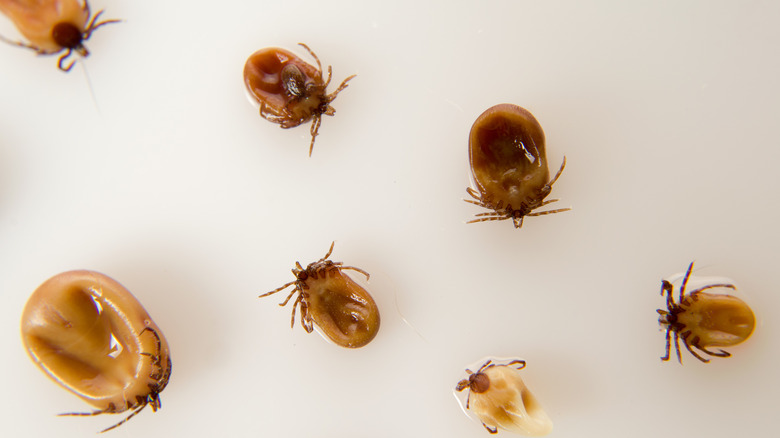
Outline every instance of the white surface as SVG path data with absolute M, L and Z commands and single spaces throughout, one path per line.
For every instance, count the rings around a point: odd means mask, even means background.
M 90 408 L 49 381 L 26 357 L 19 338 L 19 317 L 28 295 L 49 276 L 75 267 L 102 271 L 129 287 L 163 329 L 172 348 L 173 374 L 158 413 L 144 412 L 111 434 L 115 436 L 486 437 L 483 427 L 465 417 L 450 393 L 468 364 L 486 355 L 523 357 L 529 362 L 523 376 L 556 425 L 551 437 L 766 436 L 775 433 L 780 379 L 777 372 L 780 306 L 776 260 L 780 240 L 778 116 L 780 64 L 778 57 L 780 3 L 768 1 L 563 2 L 387 2 L 203 2 L 142 0 L 119 2 L 95 0 L 93 7 L 125 22 L 99 29 L 89 42 L 88 69 L 98 107 L 93 102 L 80 65 L 67 75 L 56 70 L 56 58 L 0 46 L 0 344 L 3 354 L 0 412 L 3 436 L 88 437 L 122 417 L 60 418 L 54 414 Z M 552 194 L 574 211 L 526 220 L 520 231 L 507 222 L 465 224 L 479 209 L 462 201 L 468 181 L 467 135 L 473 121 L 487 106 L 508 101 L 530 109 L 546 131 L 551 168 L 566 154 L 568 165 Z M 705 365 L 685 356 L 685 365 L 662 363 L 663 337 L 656 322 L 661 278 L 685 269 L 695 259 L 698 274 L 732 277 L 757 315 L 759 325 L 750 341 L 730 350 L 735 356 Z M 370 346 L 354 351 L 338 348 L 289 324 L 289 309 L 255 297 L 292 279 L 289 268 L 321 257 L 335 238 L 334 259 L 371 272 L 370 290 L 382 310 L 382 329 Z M 333 70 L 336 84 L 354 72 L 358 75 L 334 103 L 338 115 L 325 119 L 310 159 L 308 126 L 286 131 L 262 119 L 246 100 L 241 74 L 245 59 L 258 48 L 277 45 L 303 54 L 297 43 L 306 42 Z

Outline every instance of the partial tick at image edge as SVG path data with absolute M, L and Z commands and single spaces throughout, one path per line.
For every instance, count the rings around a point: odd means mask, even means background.
M 89 39 L 94 31 L 105 25 L 120 22 L 117 18 L 100 21 L 103 9 L 92 15 L 88 1 L 80 2 L 76 0 L 46 0 L 35 2 L 21 2 L 10 0 L 0 0 L 0 11 L 8 17 L 27 41 L 15 41 L 0 35 L 0 40 L 8 44 L 32 50 L 41 55 L 52 55 L 65 51 L 58 59 L 58 68 L 64 72 L 69 72 L 73 68 L 75 61 L 65 62 L 74 52 L 83 57 L 89 56 L 89 52 L 83 43 Z

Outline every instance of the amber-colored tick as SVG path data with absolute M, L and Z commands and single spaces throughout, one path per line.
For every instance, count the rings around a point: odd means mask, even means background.
M 666 295 L 666 310 L 658 309 L 659 323 L 666 329 L 665 346 L 665 355 L 661 357 L 662 361 L 669 361 L 672 337 L 674 341 L 678 361 L 682 363 L 679 341 L 682 340 L 684 346 L 693 356 L 705 363 L 710 361 L 700 355 L 696 350 L 717 357 L 729 357 L 731 354 L 719 348 L 717 352 L 709 349 L 713 347 L 722 347 L 736 345 L 746 340 L 753 332 L 755 325 L 755 317 L 749 306 L 741 300 L 731 295 L 706 293 L 705 290 L 716 288 L 736 289 L 735 285 L 728 283 L 719 283 L 706 285 L 686 294 L 686 289 L 694 264 L 691 262 L 681 284 L 678 302 L 673 301 L 673 286 L 668 280 L 662 280 L 661 295 Z

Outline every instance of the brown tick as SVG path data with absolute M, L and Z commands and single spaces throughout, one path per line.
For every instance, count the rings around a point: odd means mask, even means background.
M 132 411 L 126 418 L 101 432 L 109 431 L 128 421 L 148 405 L 155 411 L 161 407 L 160 394 L 165 388 L 171 375 L 171 362 L 168 344 L 160 329 L 133 295 L 118 282 L 100 273 L 82 270 L 66 272 L 53 277 L 39 286 L 29 299 L 23 311 L 21 329 L 24 345 L 33 362 L 54 381 L 98 409 L 92 412 L 59 414 L 67 416 L 91 416 Z
M 564 208 L 539 212 L 533 211 L 556 200 L 545 200 L 565 167 L 565 156 L 561 166 L 554 178 L 550 181 L 546 153 L 544 131 L 530 112 L 516 105 L 510 104 L 501 104 L 492 107 L 481 114 L 473 124 L 469 137 L 470 166 L 478 190 L 468 187 L 466 192 L 474 199 L 465 199 L 470 203 L 486 208 L 492 211 L 476 214 L 477 218 L 467 223 L 512 219 L 515 227 L 521 228 L 525 216 L 538 216 L 566 211 L 570 208 Z
M 295 286 L 280 306 L 285 306 L 296 293 L 298 294 L 293 304 L 291 323 L 291 328 L 294 324 L 296 308 L 299 304 L 301 325 L 310 334 L 315 324 L 321 333 L 336 344 L 343 347 L 356 348 L 366 345 L 376 336 L 380 325 L 380 315 L 376 304 L 370 294 L 342 271 L 347 270 L 354 270 L 369 278 L 369 274 L 362 269 L 327 260 L 333 250 L 334 242 L 325 256 L 317 261 L 310 264 L 304 269 L 298 261 L 292 271 L 296 279 L 270 292 L 260 295 L 260 298 L 274 294 L 291 286 Z
M 326 89 L 331 80 L 332 68 L 328 66 L 328 80 L 323 80 L 322 66 L 318 57 L 307 45 L 300 43 L 317 62 L 316 68 L 289 51 L 279 48 L 267 48 L 257 51 L 247 59 L 244 69 L 244 80 L 248 90 L 260 106 L 260 116 L 286 129 L 291 128 L 312 120 L 311 130 L 310 157 L 323 115 L 333 116 L 336 110 L 330 105 L 340 92 L 347 87 L 349 81 L 357 75 L 347 77 L 334 92 L 328 94 Z

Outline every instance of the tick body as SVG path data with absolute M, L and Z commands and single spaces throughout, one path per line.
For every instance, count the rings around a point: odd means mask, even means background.
M 168 344 L 160 329 L 133 295 L 118 282 L 100 273 L 82 270 L 62 273 L 44 282 L 30 297 L 23 311 L 21 329 L 24 346 L 34 363 L 53 380 L 97 409 L 93 412 L 60 414 L 68 416 L 86 416 L 133 411 L 120 422 L 102 431 L 110 430 L 126 422 L 148 405 L 155 411 L 161 406 L 159 394 L 167 385 L 171 372 L 171 362 Z
M 521 228 L 524 217 L 545 215 L 570 210 L 566 208 L 537 212 L 533 211 L 558 199 L 545 200 L 565 167 L 565 156 L 561 166 L 554 178 L 550 181 L 546 152 L 544 131 L 530 112 L 516 105 L 510 104 L 501 104 L 492 107 L 481 114 L 473 124 L 469 137 L 469 150 L 471 170 L 477 189 L 467 188 L 467 193 L 474 199 L 465 199 L 470 203 L 486 208 L 491 211 L 479 214 L 468 223 L 511 219 L 516 228 Z
M 323 115 L 333 116 L 336 110 L 330 105 L 340 92 L 347 87 L 349 82 L 355 75 L 347 77 L 334 92 L 327 94 L 327 87 L 331 81 L 332 69 L 329 65 L 327 80 L 323 80 L 323 72 L 319 58 L 304 43 L 299 44 L 311 54 L 317 64 L 316 68 L 289 51 L 279 48 L 267 48 L 257 51 L 247 59 L 244 69 L 244 79 L 247 89 L 259 104 L 260 116 L 286 129 L 298 126 L 312 119 L 311 130 L 310 157 Z
M 90 38 L 95 30 L 104 25 L 117 22 L 120 20 L 108 20 L 100 21 L 103 9 L 92 16 L 88 1 L 82 2 L 78 0 L 0 0 L 0 11 L 9 17 L 21 34 L 26 38 L 27 42 L 14 41 L 0 37 L 4 41 L 13 45 L 33 50 L 40 54 L 50 55 L 65 52 L 59 57 L 58 66 L 63 71 L 70 71 L 75 63 L 72 59 L 66 66 L 65 62 L 74 52 L 84 57 L 90 55 L 83 43 Z
M 336 344 L 343 347 L 356 348 L 366 345 L 376 336 L 380 325 L 380 318 L 378 308 L 370 294 L 342 271 L 347 270 L 355 270 L 369 278 L 369 274 L 361 269 L 349 266 L 343 266 L 341 262 L 334 262 L 327 260 L 333 249 L 333 243 L 326 255 L 317 261 L 310 264 L 304 269 L 298 261 L 292 272 L 297 279 L 259 297 L 270 296 L 293 285 L 292 291 L 279 306 L 285 306 L 297 292 L 292 311 L 291 328 L 294 324 L 296 309 L 300 304 L 300 323 L 309 334 L 316 325 L 320 332 Z
M 680 341 L 693 356 L 705 363 L 710 361 L 697 352 L 717 357 L 729 357 L 731 354 L 721 349 L 713 352 L 712 347 L 726 347 L 736 345 L 746 340 L 753 332 L 755 325 L 755 317 L 750 307 L 740 299 L 730 295 L 703 292 L 708 289 L 719 288 L 737 289 L 732 283 L 718 283 L 708 284 L 686 293 L 686 287 L 690 278 L 694 263 L 691 262 L 680 286 L 678 302 L 673 301 L 674 288 L 671 282 L 662 279 L 661 295 L 666 295 L 666 310 L 658 309 L 659 322 L 666 332 L 665 341 L 665 355 L 661 357 L 662 361 L 669 361 L 672 339 L 673 339 L 678 360 L 681 364 Z
M 455 390 L 459 392 L 468 389 L 465 410 L 474 414 L 482 423 L 486 430 L 492 434 L 497 433 L 499 428 L 507 431 L 529 436 L 543 436 L 549 434 L 552 429 L 552 422 L 536 399 L 526 386 L 519 373 L 527 364 L 524 360 L 510 360 L 503 364 L 496 363 L 493 359 L 486 361 L 475 373 L 467 368 L 468 377 L 458 382 Z

